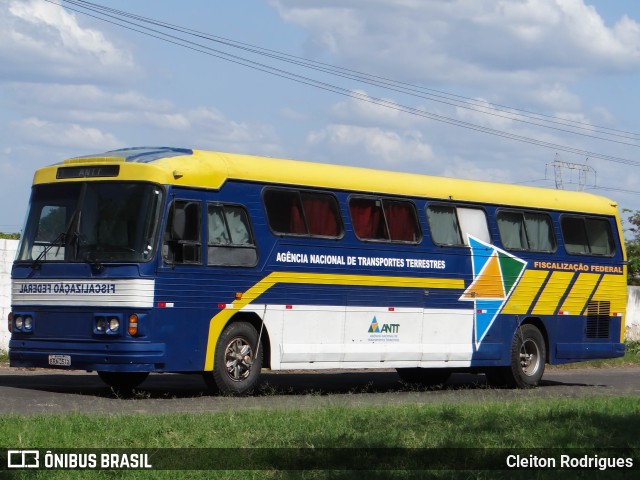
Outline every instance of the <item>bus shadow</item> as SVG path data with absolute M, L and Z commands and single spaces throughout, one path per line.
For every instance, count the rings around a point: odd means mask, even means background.
M 351 394 L 370 394 L 478 390 L 498 390 L 487 384 L 485 376 L 481 374 L 454 373 L 446 383 L 432 386 L 402 382 L 394 371 L 384 372 L 365 372 L 354 372 L 325 373 L 321 372 L 307 373 L 264 372 L 251 396 L 256 397 L 281 396 L 321 396 Z M 208 389 L 200 374 L 152 374 L 135 389 L 127 391 L 117 391 L 103 383 L 95 373 L 85 373 L 29 372 L 25 374 L 0 375 L 0 387 L 8 387 L 54 393 L 69 394 L 107 398 L 140 399 L 176 399 L 202 397 L 216 397 L 221 395 Z M 603 385 L 543 380 L 540 386 L 544 388 L 571 387 L 598 387 Z
M 403 382 L 395 372 L 349 372 L 345 373 L 276 373 L 269 375 L 263 375 L 253 396 L 282 395 L 322 395 L 345 394 L 389 393 L 426 392 L 472 390 L 502 390 L 488 384 L 484 374 L 461 373 L 453 373 L 448 381 L 442 384 L 432 385 L 426 385 Z M 586 387 L 599 386 L 590 384 L 552 381 L 542 380 L 540 387 Z

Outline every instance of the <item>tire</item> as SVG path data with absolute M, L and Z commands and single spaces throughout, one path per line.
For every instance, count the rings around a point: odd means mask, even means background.
M 494 386 L 504 386 L 510 388 L 532 388 L 538 385 L 544 373 L 546 357 L 546 347 L 544 339 L 538 328 L 530 324 L 525 324 L 517 329 L 512 341 L 510 363 L 509 367 L 497 367 L 486 372 L 488 383 Z
M 147 372 L 121 372 L 99 371 L 97 373 L 102 381 L 117 391 L 128 391 L 132 390 L 144 381 L 148 377 L 149 373 Z
M 449 378 L 451 374 L 451 371 L 447 369 L 429 368 L 397 368 L 397 372 L 403 382 L 411 384 L 420 384 L 426 386 L 434 386 L 444 384 Z
M 258 334 L 256 330 L 249 322 L 233 322 L 225 327 L 217 342 L 214 358 L 214 368 L 212 372 L 205 372 L 205 379 L 211 388 L 225 395 L 244 395 L 252 392 L 258 380 L 263 362 L 263 348 L 258 348 Z

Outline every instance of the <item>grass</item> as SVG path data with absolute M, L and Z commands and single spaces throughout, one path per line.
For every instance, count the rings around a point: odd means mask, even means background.
M 517 448 L 640 447 L 640 400 L 636 397 L 570 399 L 488 402 L 477 404 L 442 404 L 365 407 L 333 407 L 293 410 L 245 410 L 220 413 L 134 416 L 124 415 L 97 416 L 80 414 L 31 416 L 8 415 L 0 418 L 0 446 L 8 448 L 99 448 L 104 446 L 142 448 L 194 447 L 233 448 L 255 447 L 278 448 L 306 447 L 311 448 L 353 447 L 372 448 L 415 448 L 470 447 Z
M 335 459 L 330 455 L 350 449 L 366 457 L 355 468 L 377 464 L 374 456 L 393 449 L 446 449 L 422 451 L 403 450 L 391 460 L 394 466 L 412 463 L 411 455 L 422 454 L 420 466 L 431 458 L 423 455 L 445 455 L 445 463 L 455 466 L 474 458 L 477 447 L 492 448 L 500 463 L 510 451 L 526 456 L 550 448 L 554 455 L 584 448 L 631 448 L 635 452 L 635 464 L 639 464 L 640 440 L 640 397 L 541 400 L 528 398 L 524 393 L 521 400 L 496 403 L 407 405 L 374 407 L 337 407 L 297 410 L 239 410 L 216 414 L 132 415 L 92 416 L 88 415 L 0 416 L 0 455 L 4 449 L 112 449 L 116 448 L 149 449 L 177 448 L 181 468 L 196 461 L 203 469 L 203 457 L 224 467 L 224 460 L 240 466 L 252 466 L 257 470 L 164 470 L 142 471 L 94 470 L 3 470 L 0 464 L 0 478 L 9 480 L 36 479 L 206 479 L 215 478 L 230 479 L 437 478 L 556 478 L 559 472 L 552 470 L 481 470 L 482 460 L 474 464 L 472 470 L 392 470 L 370 471 L 327 470 Z M 265 455 L 284 463 L 309 454 L 330 456 L 320 469 L 302 470 L 279 470 L 256 466 L 256 458 Z M 625 358 L 580 363 L 567 366 L 602 368 L 640 364 L 640 342 L 628 342 Z M 562 478 L 634 478 L 624 471 L 563 470 Z M 8 361 L 6 352 L 0 352 L 0 362 Z M 123 398 L 121 408 L 128 408 L 129 402 Z M 186 457 L 193 452 L 197 453 L 195 458 Z
M 122 415 L 103 416 L 74 415 L 25 417 L 12 415 L 0 418 L 0 447 L 5 448 L 114 448 L 123 447 L 140 449 L 184 448 L 180 456 L 186 456 L 195 448 L 228 449 L 220 451 L 231 461 L 255 466 L 255 455 L 268 455 L 286 461 L 301 448 L 314 455 L 328 454 L 330 462 L 335 449 L 358 448 L 356 452 L 374 462 L 377 456 L 393 448 L 412 449 L 448 449 L 441 452 L 452 456 L 452 462 L 468 460 L 476 453 L 476 447 L 496 449 L 501 461 L 508 452 L 528 455 L 541 449 L 569 452 L 574 448 L 631 448 L 640 451 L 640 400 L 635 397 L 609 398 L 599 397 L 587 399 L 524 400 L 463 405 L 442 404 L 371 407 L 334 407 L 298 410 L 243 410 L 212 414 L 149 415 L 138 416 Z M 11 472 L 11 479 L 32 478 L 302 478 L 346 478 L 347 473 L 327 470 L 289 471 L 262 470 L 205 472 L 200 470 L 136 472 L 100 471 L 64 471 Z M 429 472 L 441 478 L 496 478 L 501 472 L 493 471 L 483 477 L 483 472 L 441 471 Z M 207 463 L 202 456 L 217 455 L 212 451 L 200 451 L 195 458 L 181 462 L 183 467 L 193 461 Z M 387 471 L 377 474 L 358 475 L 362 478 L 390 478 L 394 472 Z M 411 452 L 402 451 L 404 461 L 412 466 Z M 511 471 L 507 478 L 518 478 L 518 472 Z M 250 450 L 246 448 L 279 449 L 274 451 Z M 419 473 L 404 472 L 403 479 Z M 598 478 L 608 478 L 600 472 Z

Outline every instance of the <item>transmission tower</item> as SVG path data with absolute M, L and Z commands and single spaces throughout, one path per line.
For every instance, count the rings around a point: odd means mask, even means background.
M 556 189 L 564 189 L 568 185 L 575 185 L 577 190 L 582 191 L 587 187 L 596 187 L 596 170 L 587 164 L 580 164 L 567 162 L 561 160 L 559 154 L 556 153 L 554 161 L 547 164 L 545 170 L 545 179 L 548 179 L 548 169 L 553 168 Z M 588 157 L 586 161 L 588 162 Z

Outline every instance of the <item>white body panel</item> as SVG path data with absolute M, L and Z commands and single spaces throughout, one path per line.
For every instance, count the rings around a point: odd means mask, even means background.
M 271 343 L 271 370 L 293 369 L 366 368 L 405 368 L 414 367 L 437 368 L 470 367 L 473 351 L 473 310 L 467 309 L 444 310 L 440 309 L 360 307 L 277 305 L 259 305 L 251 304 L 242 310 L 254 312 L 263 318 Z

